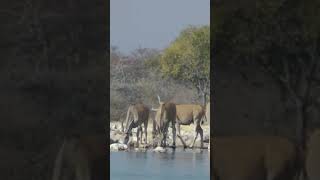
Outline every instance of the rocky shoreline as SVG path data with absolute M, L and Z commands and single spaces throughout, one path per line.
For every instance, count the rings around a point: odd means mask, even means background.
M 133 129 L 132 136 L 129 141 L 128 145 L 123 144 L 124 135 L 121 127 L 121 123 L 117 122 L 110 122 L 110 151 L 114 152 L 121 151 L 125 151 L 144 152 L 148 151 L 159 152 L 164 152 L 171 151 L 170 145 L 172 144 L 172 132 L 170 127 L 169 130 L 169 136 L 167 140 L 168 144 L 167 148 L 156 147 L 153 145 L 152 134 L 151 124 L 149 124 L 148 131 L 147 144 L 138 144 L 136 140 L 136 129 Z M 209 142 L 209 125 L 204 124 L 202 127 L 204 132 L 204 148 L 200 149 L 200 137 L 197 138 L 194 149 L 188 148 L 184 149 L 182 144 L 178 137 L 176 140 L 176 150 L 181 151 L 197 151 L 208 150 Z M 194 125 L 188 126 L 181 126 L 181 135 L 187 146 L 190 146 L 192 143 L 194 135 Z

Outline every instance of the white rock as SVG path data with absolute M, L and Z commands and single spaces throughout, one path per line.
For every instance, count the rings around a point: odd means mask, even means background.
M 120 151 L 127 150 L 128 146 L 127 148 L 127 145 L 119 143 L 115 143 L 110 145 L 110 150 L 113 151 Z
M 152 151 L 156 152 L 165 153 L 167 150 L 164 148 L 159 146 L 157 147 Z
M 118 140 L 120 142 L 118 143 L 124 144 L 124 140 L 122 138 Z
M 134 135 L 134 137 L 132 137 L 132 141 L 135 141 L 136 143 L 137 139 Z

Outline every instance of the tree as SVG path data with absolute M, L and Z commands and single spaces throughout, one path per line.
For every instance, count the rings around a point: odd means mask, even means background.
M 254 8 L 237 8 L 232 12 L 224 12 L 214 11 L 225 15 L 223 19 L 219 19 L 219 14 L 216 14 L 214 41 L 214 48 L 219 50 L 215 55 L 216 61 L 240 64 L 250 64 L 262 70 L 272 77 L 277 82 L 288 102 L 287 104 L 294 107 L 297 117 L 297 124 L 296 133 L 298 142 L 305 148 L 306 133 L 309 119 L 307 115 L 309 109 L 315 106 L 319 106 L 319 95 L 317 92 L 320 86 L 320 60 L 319 56 L 320 44 L 319 32 L 320 24 L 316 19 L 320 15 L 318 10 L 310 2 L 303 4 L 299 1 L 258 1 L 255 3 L 252 0 L 251 4 L 256 4 Z M 219 9 L 229 9 L 225 7 Z
M 305 21 L 307 16 L 304 16 L 309 13 L 307 9 L 300 9 L 301 5 L 298 3 L 292 3 L 290 8 L 291 14 L 286 14 L 281 11 L 282 18 L 277 20 L 278 26 L 283 27 L 276 29 L 275 25 L 272 32 L 273 36 L 269 35 L 270 42 L 263 50 L 259 56 L 257 63 L 262 67 L 264 71 L 273 77 L 279 84 L 285 94 L 286 97 L 295 110 L 297 119 L 296 120 L 297 125 L 296 132 L 298 142 L 305 148 L 306 144 L 306 135 L 310 120 L 308 117 L 308 111 L 314 107 L 319 106 L 319 99 L 320 97 L 316 90 L 320 88 L 320 59 L 319 55 L 320 46 L 319 31 L 314 31 L 316 23 L 319 27 L 315 28 L 319 30 L 320 24 L 316 20 L 313 22 L 309 21 Z M 275 15 L 281 15 L 278 11 Z M 302 12 L 301 15 L 297 12 Z
M 210 31 L 209 26 L 195 27 L 197 26 L 190 26 L 183 30 L 175 41 L 171 43 L 169 47 L 165 49 L 161 57 L 160 61 L 160 65 L 162 73 L 166 76 L 168 76 L 178 80 L 181 80 L 193 86 L 197 89 L 198 93 L 202 98 L 203 104 L 206 104 L 206 99 L 209 94 L 210 90 Z

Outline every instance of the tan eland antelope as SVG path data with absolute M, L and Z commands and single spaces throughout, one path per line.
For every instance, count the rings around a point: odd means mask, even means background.
M 133 128 L 138 128 L 137 131 L 137 141 L 139 144 L 139 139 L 142 144 L 142 123 L 144 126 L 144 136 L 145 134 L 144 142 L 146 145 L 147 141 L 147 132 L 149 116 L 149 108 L 145 105 L 141 103 L 137 103 L 139 104 L 131 105 L 129 107 L 127 113 L 126 120 L 126 124 L 125 133 L 126 135 L 124 139 L 124 144 L 127 144 L 129 140 L 129 135 L 130 135 Z M 139 134 L 141 134 L 140 137 L 141 138 L 139 138 Z
M 65 139 L 58 152 L 55 161 L 53 172 L 52 180 L 104 180 L 108 178 L 108 174 L 107 173 L 108 169 L 107 158 L 107 145 L 105 133 L 100 135 L 95 135 L 76 137 Z
M 160 135 L 160 144 L 162 147 L 166 147 L 166 142 L 168 130 L 170 124 L 171 122 L 172 130 L 173 142 L 172 146 L 175 147 L 176 135 L 176 130 L 175 126 L 176 120 L 176 106 L 174 103 L 168 102 L 163 102 L 161 101 L 159 95 L 158 97 L 159 105 L 160 105 L 158 109 L 156 109 L 152 108 L 153 111 L 156 111 L 155 120 L 154 118 L 153 125 L 153 137 L 154 139 L 156 135 Z
M 300 159 L 301 157 L 298 148 L 286 138 L 271 136 L 258 136 L 254 137 L 248 136 L 235 136 L 231 137 L 215 137 L 214 142 L 214 147 L 211 152 L 213 167 L 213 176 L 215 180 L 263 180 L 261 179 L 270 180 L 291 180 L 298 177 L 298 173 L 301 168 L 300 165 Z
M 203 130 L 201 126 L 201 122 L 204 117 L 205 119 L 205 110 L 201 105 L 195 104 L 177 104 L 176 107 L 177 114 L 176 127 L 178 133 L 178 137 L 181 136 L 180 133 L 180 125 L 189 125 L 193 123 L 195 125 L 194 130 L 194 137 L 192 143 L 190 147 L 193 148 L 198 135 L 200 135 L 201 147 L 202 149 L 203 147 Z M 186 146 L 184 142 L 183 141 L 184 146 Z

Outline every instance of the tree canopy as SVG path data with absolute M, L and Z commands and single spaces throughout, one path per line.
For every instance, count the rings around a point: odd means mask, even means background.
M 209 86 L 210 82 L 210 30 L 209 26 L 202 26 L 198 27 L 194 26 L 189 26 L 181 32 L 179 36 L 165 49 L 160 59 L 160 68 L 162 72 L 165 76 L 173 77 L 175 79 L 181 80 L 190 84 L 197 88 L 200 95 L 203 96 L 205 102 L 210 90 Z

